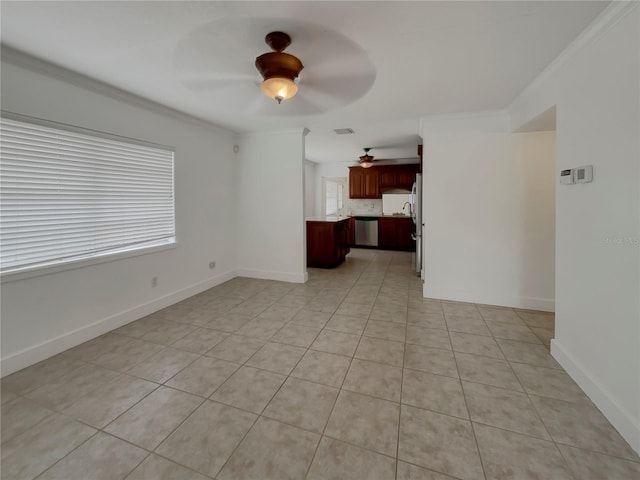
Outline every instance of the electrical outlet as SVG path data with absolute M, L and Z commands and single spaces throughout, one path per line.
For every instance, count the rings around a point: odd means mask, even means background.
M 157 287 L 158 283 L 158 277 L 153 277 L 151 280 L 151 284 L 152 288 Z
M 209 268 L 211 269 L 215 268 L 216 264 L 216 262 L 214 261 L 210 261 L 209 264 Z

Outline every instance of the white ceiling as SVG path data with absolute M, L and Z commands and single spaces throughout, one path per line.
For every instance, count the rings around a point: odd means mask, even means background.
M 1 5 L 1 40 L 8 46 L 194 116 L 238 132 L 308 127 L 307 158 L 313 161 L 354 161 L 366 146 L 376 158 L 415 157 L 419 116 L 504 109 L 610 2 L 583 1 L 363 2 L 288 1 L 278 2 L 147 1 L 21 2 L 4 0 Z M 287 52 L 297 55 L 306 66 L 299 77 L 299 95 L 278 105 L 261 94 L 258 86 L 261 79 L 254 66 L 255 57 L 270 50 L 262 39 L 271 30 L 285 30 L 293 39 Z M 337 137 L 332 129 L 351 127 L 357 134 Z

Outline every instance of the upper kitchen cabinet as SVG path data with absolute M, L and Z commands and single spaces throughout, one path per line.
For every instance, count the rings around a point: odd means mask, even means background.
M 418 164 L 411 164 L 409 165 L 404 165 L 386 166 L 378 167 L 380 170 L 380 188 L 382 193 L 387 190 L 396 189 L 411 190 L 413 184 L 415 180 L 415 176 L 418 171 Z
M 379 171 L 374 167 L 366 169 L 365 168 L 354 166 L 356 167 L 349 167 L 349 194 L 350 198 L 362 198 L 366 199 L 381 198 L 379 182 Z
M 380 180 L 380 188 L 394 188 L 396 184 L 396 174 L 395 167 L 389 167 L 378 167 L 380 170 L 379 176 Z
M 415 180 L 415 176 L 419 168 L 419 164 L 410 164 L 408 165 L 398 165 L 376 166 L 368 168 L 364 168 L 357 166 L 349 167 L 349 188 L 350 198 L 358 198 L 363 199 L 380 198 L 385 191 L 400 189 L 410 191 Z
M 416 177 L 416 173 L 418 172 L 418 164 L 412 165 L 404 165 L 397 167 L 396 174 L 396 182 L 398 186 L 397 188 L 403 188 L 411 190 Z

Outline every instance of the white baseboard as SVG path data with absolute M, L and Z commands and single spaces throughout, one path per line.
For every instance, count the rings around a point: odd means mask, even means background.
M 308 271 L 299 274 L 286 272 L 268 271 L 253 269 L 240 269 L 236 271 L 238 276 L 259 279 L 274 280 L 295 283 L 305 283 L 308 279 Z
M 640 455 L 640 418 L 634 418 L 633 414 L 620 405 L 616 400 L 586 368 L 556 339 L 551 339 L 551 354 L 601 411 L 604 415 L 636 452 Z
M 555 312 L 555 299 L 551 298 L 542 298 L 521 296 L 507 297 L 489 297 L 475 292 L 461 291 L 445 291 L 442 289 L 432 288 L 425 282 L 423 293 L 425 297 L 451 301 L 474 303 L 485 305 L 492 305 L 523 309 L 535 310 L 549 312 Z
M 548 312 L 555 312 L 555 299 L 551 298 L 522 297 L 520 297 L 516 303 L 519 304 L 513 307 L 518 308 L 533 310 Z
M 227 281 L 237 276 L 237 271 L 230 271 L 189 286 L 128 310 L 120 312 L 58 336 L 46 341 L 19 351 L 0 359 L 0 373 L 2 377 L 34 364 L 131 322 Z

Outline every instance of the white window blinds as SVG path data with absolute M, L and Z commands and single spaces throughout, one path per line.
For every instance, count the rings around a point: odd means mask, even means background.
M 5 115 L 0 120 L 0 271 L 8 273 L 162 245 L 175 242 L 174 193 L 174 152 L 167 148 L 142 144 L 81 129 L 62 129 L 56 125 L 25 122 Z

